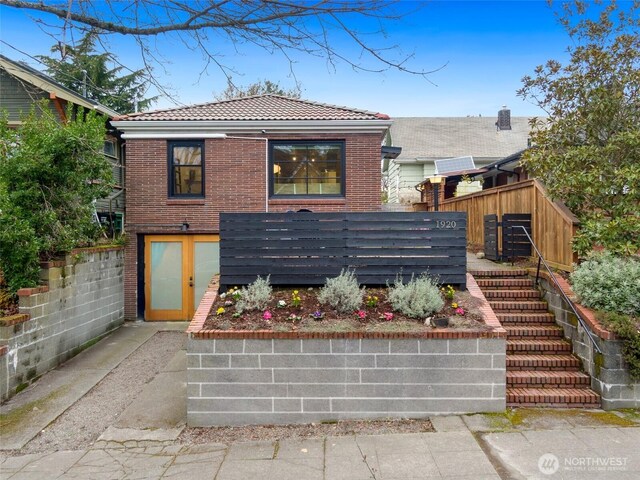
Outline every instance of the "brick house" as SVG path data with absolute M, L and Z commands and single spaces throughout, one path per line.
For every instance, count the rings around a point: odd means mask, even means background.
M 128 200 L 126 264 L 125 271 L 125 317 L 152 320 L 189 320 L 212 274 L 218 271 L 219 212 L 281 212 L 304 209 L 315 211 L 371 211 L 381 209 L 381 147 L 383 139 L 392 122 L 388 115 L 273 95 L 257 96 L 118 117 L 111 124 L 120 131 L 126 143 Z

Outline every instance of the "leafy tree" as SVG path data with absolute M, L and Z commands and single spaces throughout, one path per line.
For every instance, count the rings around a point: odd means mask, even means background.
M 0 266 L 11 291 L 37 284 L 39 273 L 39 260 L 91 242 L 101 231 L 94 218 L 93 200 L 109 194 L 112 175 L 109 163 L 102 154 L 104 138 L 104 119 L 93 112 L 75 118 L 64 124 L 58 123 L 54 114 L 43 105 L 38 115 L 34 108 L 18 129 L 9 129 L 5 118 L 0 120 Z M 69 118 L 73 118 L 71 108 L 68 113 Z
M 397 23 L 422 5 L 417 3 L 397 9 L 398 0 L 331 0 L 286 2 L 270 0 L 231 0 L 216 2 L 209 0 L 138 0 L 134 2 L 105 2 L 101 0 L 84 0 L 80 1 L 0 0 L 0 5 L 31 11 L 38 23 L 63 42 L 70 29 L 85 31 L 94 29 L 102 35 L 117 34 L 133 37 L 140 49 L 141 58 L 149 69 L 154 64 L 164 68 L 166 63 L 154 40 L 156 36 L 165 35 L 201 53 L 206 63 L 217 66 L 228 77 L 237 72 L 214 47 L 221 42 L 230 42 L 240 53 L 245 46 L 256 46 L 270 55 L 279 54 L 294 65 L 296 56 L 301 53 L 325 59 L 329 68 L 335 68 L 336 64 L 343 63 L 358 71 L 381 72 L 389 69 L 427 77 L 432 71 L 411 68 L 412 53 L 404 54 L 397 46 L 388 43 L 385 25 Z M 54 27 L 51 20 L 52 15 L 62 22 L 62 26 Z M 157 87 L 165 90 L 148 72 Z
M 551 196 L 562 200 L 581 219 L 581 228 L 574 242 L 574 250 L 583 255 L 597 245 L 622 253 L 636 253 L 640 247 L 640 3 L 636 0 L 624 11 L 614 3 L 605 5 L 577 1 L 566 5 L 559 18 L 573 41 L 569 48 L 570 58 L 566 65 L 552 59 L 536 68 L 534 76 L 525 76 L 518 94 L 540 106 L 550 116 L 544 122 L 534 118 L 532 136 L 534 147 L 523 155 L 525 165 L 531 173 L 542 180 Z M 589 15 L 594 9 L 598 9 L 597 16 Z
M 274 94 L 298 99 L 301 98 L 301 91 L 299 86 L 290 89 L 286 89 L 280 86 L 279 82 L 273 82 L 269 80 L 259 80 L 259 81 L 246 86 L 236 86 L 233 82 L 231 78 L 228 78 L 226 90 L 215 96 L 216 100 L 227 100 L 250 96 L 266 94 Z
M 155 98 L 144 98 L 148 83 L 144 78 L 143 70 L 138 70 L 121 76 L 124 67 L 120 66 L 110 68 L 109 64 L 115 63 L 115 56 L 110 53 L 96 53 L 97 32 L 91 30 L 74 46 L 69 46 L 59 43 L 50 48 L 53 54 L 59 54 L 59 58 L 44 56 L 37 56 L 47 67 L 47 72 L 50 76 L 63 85 L 75 91 L 120 113 L 129 113 L 137 110 L 145 110 L 154 102 Z

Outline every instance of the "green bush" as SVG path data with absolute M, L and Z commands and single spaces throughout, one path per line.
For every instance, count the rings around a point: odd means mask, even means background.
M 624 359 L 627 364 L 629 373 L 632 378 L 636 380 L 640 379 L 640 320 L 626 315 L 615 313 L 605 313 L 602 320 L 606 327 L 618 336 L 622 342 L 622 351 Z
M 636 257 L 620 257 L 605 253 L 593 254 L 589 259 L 580 264 L 571 275 L 572 286 L 581 304 L 593 309 L 636 316 L 640 315 L 640 260 Z
M 442 309 L 444 305 L 437 282 L 434 278 L 424 274 L 416 278 L 412 277 L 408 284 L 404 284 L 401 277 L 397 277 L 393 286 L 389 287 L 389 300 L 394 310 L 402 313 L 412 318 L 424 318 Z
M 364 295 L 365 289 L 359 287 L 355 273 L 349 270 L 342 270 L 339 276 L 332 278 L 327 278 L 324 286 L 321 290 L 318 296 L 318 301 L 322 304 L 328 304 L 340 313 L 351 313 L 359 309 L 362 304 Z
M 105 119 L 93 112 L 85 114 L 68 109 L 67 115 L 72 120 L 61 124 L 45 102 L 23 119 L 22 124 L 16 129 L 9 129 L 6 117 L 0 119 L 0 266 L 4 271 L 9 288 L 13 291 L 21 287 L 32 286 L 39 281 L 38 260 L 66 252 L 75 247 L 92 243 L 100 234 L 100 227 L 94 220 L 94 200 L 110 193 L 112 180 L 111 166 L 103 154 Z
M 268 303 L 271 299 L 272 293 L 272 288 L 269 281 L 270 276 L 264 279 L 258 276 L 256 280 L 247 286 L 242 288 L 240 296 L 236 304 L 236 311 L 240 313 L 244 311 L 263 310 L 267 307 Z

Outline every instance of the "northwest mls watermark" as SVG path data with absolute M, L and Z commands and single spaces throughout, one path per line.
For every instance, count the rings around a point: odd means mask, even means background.
M 549 453 L 542 454 L 538 461 L 538 468 L 540 472 L 546 475 L 552 475 L 560 471 L 591 472 L 608 472 L 623 471 L 627 470 L 628 457 L 593 457 L 589 456 L 579 457 L 566 457 L 559 459 L 556 455 Z

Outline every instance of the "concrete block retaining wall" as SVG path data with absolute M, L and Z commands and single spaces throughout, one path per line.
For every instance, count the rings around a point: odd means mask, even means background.
M 582 361 L 585 372 L 591 376 L 591 388 L 601 395 L 602 408 L 606 410 L 621 408 L 640 408 L 640 382 L 631 380 L 627 371 L 622 354 L 621 341 L 617 340 L 614 334 L 605 330 L 599 323 L 593 312 L 577 304 L 577 311 L 586 322 L 588 328 L 603 353 L 598 353 L 591 341 L 584 327 L 579 323 L 577 318 L 546 272 L 539 281 L 544 294 L 544 298 L 548 303 L 550 311 L 555 314 L 557 323 L 563 328 L 565 337 L 571 340 L 574 354 L 578 356 Z M 569 284 L 563 278 L 556 276 L 558 282 L 569 298 L 574 296 Z
M 0 394 L 3 402 L 36 378 L 57 366 L 81 351 L 88 343 L 100 338 L 122 324 L 124 317 L 124 299 L 123 282 L 124 252 L 122 248 L 97 248 L 75 250 L 62 261 L 43 263 L 42 279 L 45 286 L 18 290 L 20 314 L 0 320 L 0 343 L 7 346 L 0 360 Z
M 495 318 L 496 328 L 492 331 L 458 331 L 438 328 L 416 339 L 409 334 L 367 333 L 240 332 L 203 330 L 203 325 L 215 297 L 215 286 L 206 293 L 190 326 L 187 350 L 187 378 L 188 384 L 187 421 L 190 426 L 289 423 L 358 418 L 419 417 L 437 414 L 504 411 L 506 407 L 505 333 Z M 468 290 L 481 294 L 472 278 Z

